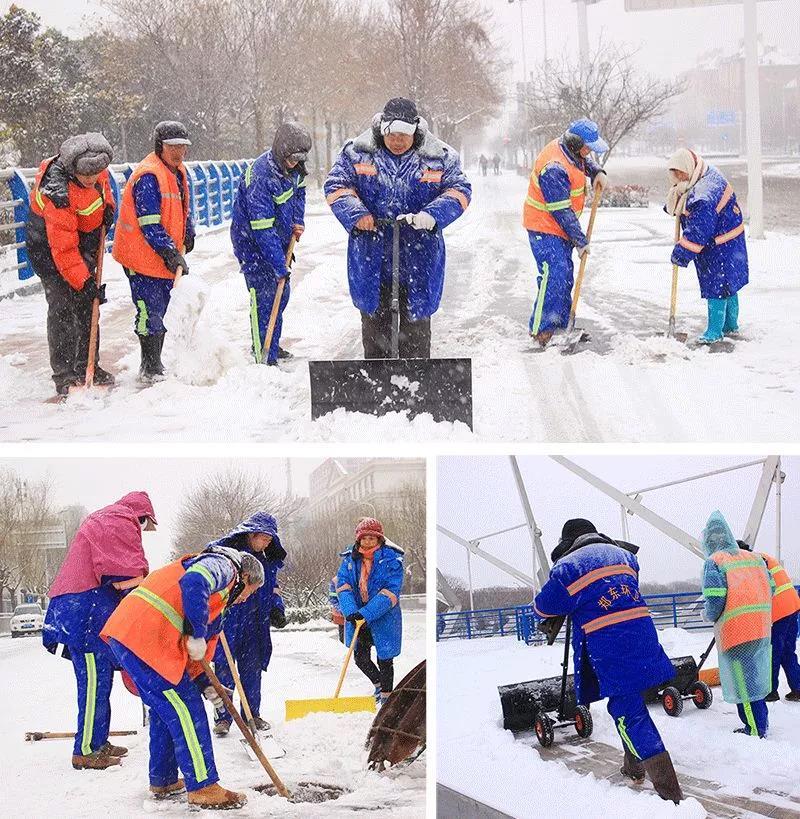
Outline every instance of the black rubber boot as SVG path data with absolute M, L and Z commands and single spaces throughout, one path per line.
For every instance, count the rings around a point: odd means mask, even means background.
M 653 784 L 655 790 L 662 799 L 678 804 L 684 798 L 669 753 L 665 751 L 655 756 L 643 761 L 643 765 Z
M 768 702 L 774 702 L 779 700 L 780 698 L 779 694 L 777 690 L 776 690 L 769 693 L 764 699 Z
M 164 370 L 160 355 L 161 347 L 163 344 L 163 334 L 158 335 L 139 336 L 141 351 L 141 362 L 139 374 L 139 382 L 146 384 L 151 384 L 164 378 Z
M 629 750 L 625 749 L 624 754 L 624 758 L 622 767 L 620 771 L 623 775 L 635 781 L 642 781 L 645 777 L 645 767 L 640 759 L 631 754 Z

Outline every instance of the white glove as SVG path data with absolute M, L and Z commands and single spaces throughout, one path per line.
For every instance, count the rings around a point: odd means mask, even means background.
M 203 638 L 197 638 L 189 636 L 186 640 L 187 649 L 190 659 L 197 661 L 204 659 L 207 648 L 206 640 Z
M 610 184 L 607 173 L 604 171 L 600 171 L 596 176 L 594 181 L 594 185 L 597 190 L 601 191 L 605 188 Z
M 203 691 L 203 696 L 211 703 L 215 710 L 220 711 L 224 710 L 224 702 L 212 685 L 208 685 Z
M 400 219 L 405 221 L 415 229 L 418 230 L 433 230 L 436 226 L 436 221 L 432 215 L 424 211 L 420 211 L 419 213 L 413 214 L 405 214 L 400 216 Z
M 589 256 L 590 250 L 588 242 L 587 244 L 576 248 L 579 258 L 581 258 L 585 255 Z

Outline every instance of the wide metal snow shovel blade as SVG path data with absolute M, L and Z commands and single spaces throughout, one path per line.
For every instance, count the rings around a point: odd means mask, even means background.
M 391 412 L 409 412 L 409 418 L 429 412 L 435 421 L 461 421 L 472 430 L 472 373 L 471 358 L 432 359 L 399 357 L 400 309 L 399 285 L 400 269 L 400 223 L 396 220 L 377 220 L 378 226 L 392 228 L 391 358 L 336 361 L 309 361 L 312 411 L 312 419 L 316 419 L 339 408 L 379 416 Z
M 471 359 L 452 358 L 444 359 L 379 359 L 309 362 L 312 410 L 312 418 L 316 419 L 339 408 L 379 416 L 391 412 L 408 412 L 410 417 L 430 412 L 434 421 L 460 421 L 472 429 L 472 374 Z
M 374 712 L 376 708 L 375 696 L 343 697 L 339 696 L 348 665 L 354 650 L 359 631 L 365 621 L 361 619 L 356 625 L 354 633 L 344 661 L 335 692 L 332 698 L 320 698 L 297 700 L 285 700 L 285 717 L 286 721 L 303 717 L 315 712 L 345 713 L 365 711 Z

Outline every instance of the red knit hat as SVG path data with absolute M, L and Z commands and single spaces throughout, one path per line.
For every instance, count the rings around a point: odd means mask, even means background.
M 382 524 L 377 519 L 371 518 L 362 518 L 358 523 L 355 532 L 355 540 L 358 544 L 364 535 L 372 535 L 377 537 L 381 540 L 385 540 Z

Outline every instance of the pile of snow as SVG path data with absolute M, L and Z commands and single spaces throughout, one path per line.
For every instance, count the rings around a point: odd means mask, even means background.
M 510 636 L 483 639 L 443 641 L 437 645 L 437 780 L 442 784 L 520 819 L 545 815 L 550 819 L 570 819 L 587 814 L 587 805 L 591 805 L 591 816 L 703 817 L 706 813 L 696 800 L 689 799 L 676 806 L 663 801 L 651 791 L 643 792 L 578 774 L 559 762 L 543 762 L 537 751 L 505 732 L 497 686 L 561 674 L 562 645 L 529 647 Z M 723 702 L 720 688 L 714 688 L 714 704 L 704 712 L 687 703 L 681 718 L 669 718 L 659 704 L 648 707 L 679 774 L 697 776 L 721 784 L 721 793 L 741 795 L 756 794 L 759 788 L 771 789 L 794 796 L 800 795 L 796 772 L 796 737 L 800 731 L 800 707 L 783 701 L 770 705 L 770 732 L 766 741 L 731 733 L 740 723 L 735 706 Z M 701 656 L 713 633 L 670 629 L 658 634 L 669 656 Z M 592 739 L 622 750 L 615 727 L 602 702 L 592 706 L 594 729 Z M 716 655 L 712 652 L 707 665 L 716 665 Z

